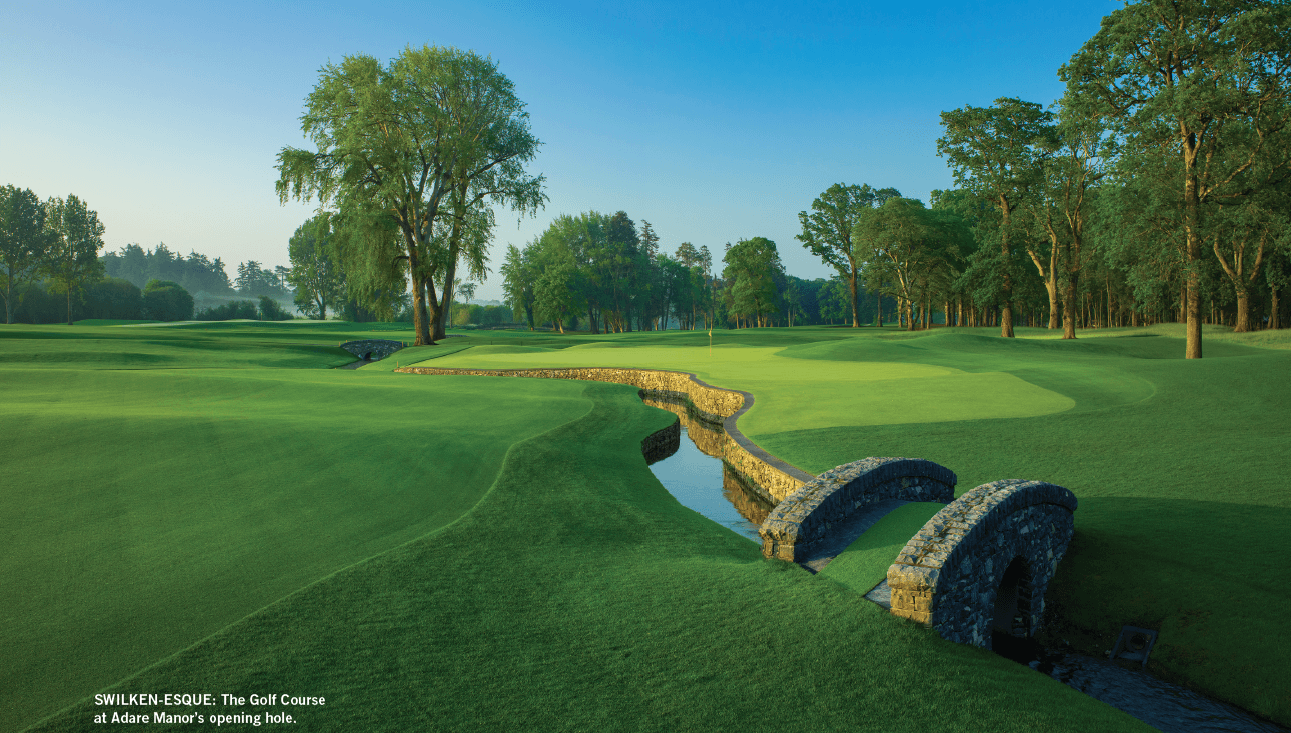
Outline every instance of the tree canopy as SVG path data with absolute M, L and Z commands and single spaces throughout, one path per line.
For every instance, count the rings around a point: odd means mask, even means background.
M 279 200 L 315 198 L 338 213 L 336 226 L 347 230 L 337 243 L 351 252 L 342 255 L 347 273 L 354 277 L 350 292 L 366 296 L 411 281 L 416 344 L 432 343 L 432 322 L 443 324 L 434 283 L 452 284 L 461 240 L 468 234 L 467 216 L 483 202 L 509 206 L 522 213 L 534 211 L 545 201 L 541 176 L 530 176 L 523 167 L 535 156 L 539 142 L 529 131 L 528 117 L 510 82 L 489 58 L 451 48 L 426 46 L 406 49 L 386 66 L 369 55 L 346 56 L 341 63 L 323 66 L 302 118 L 302 129 L 317 147 L 317 152 L 286 147 L 278 154 Z M 446 236 L 436 234 L 444 229 L 443 216 L 451 217 Z

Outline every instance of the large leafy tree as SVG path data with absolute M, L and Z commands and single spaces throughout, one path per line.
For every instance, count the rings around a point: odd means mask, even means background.
M 1105 18 L 1100 29 L 1060 70 L 1072 100 L 1080 102 L 1086 114 L 1110 120 L 1127 142 L 1121 164 L 1129 174 L 1141 164 L 1151 164 L 1168 154 L 1173 160 L 1174 195 L 1179 201 L 1187 291 L 1184 306 L 1187 328 L 1186 358 L 1202 358 L 1202 267 L 1207 215 L 1217 206 L 1235 203 L 1285 179 L 1291 159 L 1291 127 L 1291 47 L 1286 40 L 1291 30 L 1291 7 L 1277 0 L 1146 0 L 1128 3 Z
M 339 223 L 353 229 L 340 243 L 354 250 L 348 258 L 366 261 L 368 267 L 345 268 L 357 281 L 350 291 L 388 291 L 405 276 L 411 281 L 415 344 L 432 343 L 431 324 L 439 321 L 434 281 L 452 283 L 457 253 L 436 251 L 454 242 L 436 238 L 436 224 L 447 204 L 453 216 L 464 219 L 476 202 L 487 200 L 529 212 L 543 203 L 542 176 L 527 176 L 523 166 L 535 156 L 539 142 L 529 131 L 527 115 L 512 86 L 491 59 L 450 48 L 407 48 L 387 66 L 368 55 L 351 56 L 323 68 L 302 117 L 302 128 L 319 149 L 315 152 L 287 147 L 279 153 L 277 190 L 281 200 L 318 198 L 324 206 L 334 206 L 341 215 Z
M 4 294 L 6 306 L 6 323 L 12 325 L 16 306 L 14 288 L 37 277 L 48 256 L 54 238 L 46 226 L 47 209 L 30 189 L 19 189 L 10 185 L 0 186 L 0 265 L 4 268 L 6 280 Z
M 812 214 L 805 211 L 798 213 L 802 231 L 796 238 L 814 255 L 836 269 L 849 286 L 851 296 L 852 326 L 859 327 L 858 276 L 860 266 L 853 242 L 853 231 L 861 212 L 884 204 L 887 199 L 901 196 L 894 187 L 876 190 L 867 185 L 847 185 L 839 183 L 831 186 L 812 202 Z
M 528 250 L 522 250 L 513 245 L 508 245 L 506 257 L 501 268 L 505 301 L 512 307 L 514 318 L 522 318 L 528 323 L 530 330 L 534 330 L 534 289 L 537 276 L 537 268 L 528 255 Z
M 72 194 L 65 199 L 52 198 L 47 202 L 46 227 L 53 240 L 45 264 L 45 273 L 53 283 L 55 289 L 66 293 L 68 326 L 73 324 L 72 298 L 74 293 L 102 278 L 104 267 L 98 256 L 98 251 L 104 247 L 103 236 L 105 229 L 96 212 L 88 209 L 84 201 Z
M 751 316 L 753 325 L 761 327 L 770 325 L 770 315 L 779 310 L 779 294 L 785 285 L 785 274 L 775 243 L 764 237 L 754 237 L 746 240 L 740 240 L 725 253 L 723 277 L 729 284 L 732 313 L 743 318 L 746 324 Z
M 298 228 L 289 240 L 289 256 L 292 266 L 286 274 L 286 281 L 295 289 L 295 303 L 312 317 L 325 321 L 329 305 L 334 309 L 344 295 L 344 278 L 331 250 L 331 218 L 325 214 L 320 214 L 308 220 Z
M 915 329 L 914 306 L 922 306 L 924 327 L 931 321 L 931 303 L 934 295 L 946 295 L 952 279 L 953 262 L 962 256 L 961 249 L 969 235 L 963 220 L 952 212 L 943 210 L 928 210 L 919 200 L 896 197 L 858 219 L 853 236 L 866 247 L 863 253 L 872 268 L 871 277 L 888 284 L 885 290 L 897 299 L 909 330 Z
M 945 133 L 938 141 L 938 154 L 949 159 L 957 184 L 997 207 L 1001 215 L 998 233 L 1000 248 L 998 282 L 1001 307 L 1001 336 L 1013 338 L 1013 259 L 1010 245 L 1016 210 L 1033 194 L 1040 177 L 1042 160 L 1051 146 L 1052 114 L 1042 109 L 1040 105 L 1015 98 L 1000 98 L 989 108 L 969 106 L 940 114 Z
M 1050 282 L 1062 282 L 1062 339 L 1075 339 L 1076 301 L 1083 264 L 1082 256 L 1096 188 L 1108 173 L 1117 151 L 1116 140 L 1099 120 L 1082 114 L 1070 104 L 1061 105 L 1052 154 L 1045 160 L 1040 212 L 1036 213 L 1050 242 L 1051 262 L 1048 282 L 1051 304 L 1050 329 L 1055 326 L 1054 289 Z

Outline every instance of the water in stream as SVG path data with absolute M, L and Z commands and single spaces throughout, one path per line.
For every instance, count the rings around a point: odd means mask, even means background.
M 656 397 L 642 397 L 646 404 L 668 410 L 679 416 L 682 424 L 682 434 L 678 450 L 672 455 L 649 466 L 664 486 L 685 506 L 753 541 L 760 543 L 759 527 L 774 507 L 765 499 L 748 490 L 721 457 L 727 438 L 721 425 L 707 422 L 689 413 L 684 400 L 666 400 Z M 719 486 L 723 487 L 720 492 L 713 490 Z

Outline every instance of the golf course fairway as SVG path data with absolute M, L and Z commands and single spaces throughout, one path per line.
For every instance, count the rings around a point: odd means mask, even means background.
M 642 405 L 631 386 L 589 382 L 391 373 L 385 361 L 352 371 L 328 369 L 354 360 L 334 345 L 349 338 L 411 339 L 408 330 L 372 335 L 365 324 L 11 327 L 0 331 L 0 396 L 8 437 L 0 606 L 6 609 L 0 679 L 0 730 L 96 730 L 94 693 L 274 693 L 326 697 L 326 706 L 239 710 L 290 714 L 312 730 L 867 730 L 1138 731 L 1150 728 L 1043 675 L 979 648 L 952 644 L 867 602 L 846 581 L 763 558 L 757 546 L 682 506 L 655 480 L 640 455 L 641 439 L 673 422 L 672 414 Z M 492 368 L 604 366 L 676 369 L 758 398 L 740 429 L 770 453 L 814 473 L 867 456 L 901 455 L 935 460 L 959 474 L 958 493 L 1001 478 L 1039 479 L 1068 487 L 1079 497 L 1075 538 L 1048 593 L 1049 633 L 1090 654 L 1104 651 L 1124 623 L 1161 629 L 1151 671 L 1281 722 L 1291 724 L 1291 635 L 1281 627 L 1291 596 L 1286 547 L 1291 350 L 1280 340 L 1213 338 L 1204 361 L 1183 361 L 1182 328 L 1125 329 L 1065 343 L 1025 328 L 1010 342 L 973 328 L 917 333 L 815 328 L 718 331 L 711 361 L 704 331 L 557 336 L 521 333 L 472 334 L 415 352 L 422 366 Z

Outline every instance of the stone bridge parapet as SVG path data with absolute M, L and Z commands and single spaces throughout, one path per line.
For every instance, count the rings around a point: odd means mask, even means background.
M 341 344 L 341 348 L 361 359 L 373 361 L 383 359 L 403 348 L 403 342 L 381 339 L 367 339 L 346 342 Z
M 760 528 L 764 557 L 803 562 L 817 545 L 830 537 L 830 530 L 871 504 L 892 500 L 948 503 L 954 499 L 955 473 L 928 460 L 893 457 L 880 458 L 870 457 L 829 470 L 802 486 L 779 503 Z
M 891 613 L 935 627 L 944 639 L 992 649 L 992 633 L 1025 638 L 1039 629 L 1044 607 L 1044 594 L 1072 537 L 1077 499 L 1069 489 L 1043 482 L 1015 480 L 994 481 L 969 491 L 940 511 L 909 541 L 886 574 L 892 600 Z

